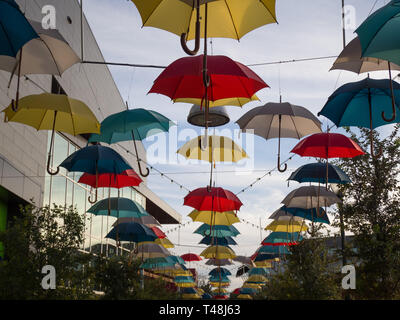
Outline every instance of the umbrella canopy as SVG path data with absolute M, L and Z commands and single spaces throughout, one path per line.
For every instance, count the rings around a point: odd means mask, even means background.
M 212 293 L 217 294 L 229 293 L 228 292 L 225 288 L 217 288 L 213 290 Z
M 152 230 L 144 225 L 137 223 L 122 223 L 112 229 L 105 237 L 119 241 L 139 242 L 150 241 L 154 241 L 157 237 Z
M 212 296 L 210 294 L 206 293 L 202 294 L 202 297 L 201 298 L 205 300 L 208 299 L 212 299 Z
M 215 276 L 219 276 L 221 274 L 223 276 L 229 276 L 233 274 L 227 269 L 222 267 L 223 268 L 215 268 L 211 270 L 208 274 L 209 275 L 215 277 Z
M 288 217 L 290 220 L 292 216 L 304 218 L 311 221 L 323 223 L 330 224 L 330 221 L 325 210 L 322 207 L 318 208 L 313 208 L 307 209 L 292 207 L 289 208 L 284 206 L 275 211 L 268 219 L 278 219 L 282 217 Z
M 143 181 L 137 174 L 133 169 L 127 170 L 119 174 L 115 174 L 109 173 L 99 174 L 97 177 L 97 188 L 114 188 L 121 189 L 119 188 L 138 186 Z M 80 178 L 78 182 L 79 183 L 88 185 L 96 189 L 96 175 L 89 174 L 85 172 Z
M 240 294 L 244 294 L 249 295 L 256 294 L 257 292 L 257 290 L 252 288 L 249 288 L 243 287 L 239 289 Z
M 212 226 L 207 224 L 203 224 L 193 232 L 204 236 L 215 237 L 227 237 L 236 236 L 241 233 L 233 226 L 229 226 L 217 225 Z
M 334 193 L 323 188 L 316 186 L 304 186 L 294 190 L 288 194 L 282 202 L 284 204 L 288 207 L 302 208 L 304 209 L 317 208 L 322 205 L 328 207 L 336 203 L 340 203 L 342 202 L 338 196 Z
M 179 154 L 183 156 L 188 159 L 193 159 L 206 161 L 211 163 L 213 162 L 237 162 L 248 157 L 245 151 L 239 146 L 231 139 L 227 137 L 221 136 L 210 135 L 208 138 L 208 142 L 207 146 L 203 151 L 202 146 L 202 140 L 206 138 L 205 136 L 200 136 L 189 141 L 182 146 L 177 152 Z
M 260 261 L 254 261 L 254 263 L 257 267 L 272 268 L 272 264 L 271 260 L 262 260 Z
M 324 184 L 326 183 L 326 163 L 311 163 L 302 166 L 292 173 L 287 180 L 291 180 L 296 181 L 300 183 L 312 182 L 316 182 Z M 347 174 L 341 169 L 337 166 L 328 163 L 328 183 L 344 184 L 351 183 L 351 181 Z
M 254 134 L 258 135 L 266 139 L 278 138 L 278 168 L 280 172 L 286 171 L 287 166 L 286 163 L 282 170 L 280 164 L 280 141 L 281 137 L 286 138 L 291 138 L 300 139 L 305 136 L 314 133 L 321 132 L 321 122 L 309 111 L 305 108 L 287 103 L 267 103 L 266 105 L 254 108 L 244 115 L 236 122 L 244 133 L 247 130 L 254 130 Z
M 122 223 L 131 223 L 129 222 L 139 223 L 144 225 L 148 227 L 148 228 L 161 226 L 161 225 L 153 216 L 149 215 L 145 215 L 137 218 L 135 217 L 121 217 L 117 219 L 118 220 L 114 222 L 113 226 L 116 226 Z
M 240 97 L 245 98 L 250 98 L 258 91 L 269 86 L 263 80 L 250 69 L 242 64 L 231 59 L 225 56 L 207 56 L 207 70 L 209 78 L 209 86 L 207 92 L 207 97 L 208 101 L 215 101 L 223 99 Z M 203 99 L 205 95 L 205 88 L 203 80 L 203 54 L 197 56 L 180 58 L 168 66 L 159 76 L 155 81 L 149 93 L 156 93 L 168 96 L 171 100 L 180 99 L 179 101 L 186 102 L 185 98 L 194 99 Z
M 138 258 L 142 258 L 144 259 L 151 258 L 166 257 L 170 255 L 169 251 L 167 250 L 163 247 L 155 243 L 139 243 L 137 248 L 135 251 L 135 256 Z
M 0 56 L 16 57 L 17 53 L 28 41 L 39 37 L 39 36 L 20 10 L 18 4 L 13 0 L 0 0 L 0 24 L 2 27 L 0 30 Z
M 114 150 L 108 147 L 98 145 L 88 146 L 77 151 L 72 154 L 59 165 L 71 172 L 84 172 L 96 175 L 106 173 L 118 174 L 127 170 L 132 169 L 125 159 Z
M 187 253 L 189 254 L 185 254 L 181 255 L 181 258 L 185 261 L 189 262 L 194 261 L 201 261 L 202 259 L 199 255 L 192 253 Z
M 259 98 L 255 95 L 254 95 L 250 98 L 242 98 L 238 97 L 232 98 L 222 99 L 214 101 L 210 101 L 209 103 L 209 107 L 213 107 L 232 106 L 236 106 L 241 107 L 246 104 L 253 101 L 259 101 Z M 182 98 L 178 99 L 174 99 L 173 102 L 175 103 L 180 102 L 193 104 L 199 106 L 202 104 L 202 99 L 190 98 Z
M 292 233 L 296 232 L 307 231 L 308 227 L 303 223 L 301 223 L 295 220 L 274 220 L 273 222 L 268 225 L 265 229 L 266 230 L 270 230 L 274 232 L 287 232 Z
M 196 294 L 198 293 L 195 288 L 191 287 L 192 288 L 183 288 L 181 289 L 181 293 L 186 294 Z
M 240 277 L 248 272 L 250 269 L 247 265 L 243 265 L 239 267 L 236 273 L 236 277 Z
M 400 47 L 398 44 L 399 37 L 398 36 L 398 19 L 400 15 L 400 0 L 394 0 L 389 3 L 378 10 L 368 17 L 355 31 L 358 35 L 361 45 L 363 57 L 372 57 L 389 61 L 400 65 L 399 52 L 400 54 Z
M 236 241 L 231 237 L 230 236 L 224 237 L 219 237 L 205 236 L 199 243 L 199 244 L 212 245 L 219 245 L 224 246 L 233 245 L 237 245 Z
M 136 202 L 126 198 L 120 198 L 114 197 L 101 200 L 95 204 L 90 208 L 86 211 L 95 215 L 99 215 L 108 216 L 108 215 L 119 218 L 138 218 L 149 215 L 142 206 L 137 203 Z
M 195 299 L 201 299 L 201 296 L 200 295 L 196 293 L 197 294 L 182 294 L 182 299 L 190 300 Z
M 269 274 L 269 272 L 267 268 L 259 267 L 256 267 L 252 268 L 249 272 L 249 276 L 258 275 L 260 275 L 265 276 Z
M 237 299 L 250 300 L 252 300 L 253 299 L 251 295 L 247 294 L 239 294 L 237 297 Z
M 327 159 L 330 158 L 352 158 L 361 155 L 366 154 L 354 141 L 347 137 L 341 134 L 333 133 L 317 133 L 303 139 L 293 148 L 291 152 L 299 155 L 303 157 L 314 157 Z
M 176 264 L 176 262 L 170 259 L 168 258 L 170 257 L 158 257 L 156 258 L 149 258 L 144 261 L 145 262 L 140 265 L 140 268 L 145 269 L 164 269 L 174 267 Z
M 174 248 L 174 244 L 167 238 L 162 238 L 164 239 L 157 238 L 154 242 L 161 245 L 166 248 Z
M 31 74 L 48 74 L 61 76 L 65 71 L 75 64 L 81 61 L 65 39 L 56 29 L 43 29 L 42 23 L 30 20 L 28 21 L 38 35 L 38 36 L 24 44 L 23 46 L 18 52 L 15 59 L 9 59 L 6 61 L 0 59 L 0 69 L 14 73 L 18 70 L 18 74 L 19 76 Z M 2 1 L 0 1 L 0 7 L 1 5 Z
M 255 275 L 252 275 L 248 278 L 246 282 L 253 283 L 259 283 L 266 282 L 267 280 L 267 278 L 263 275 L 259 275 L 253 274 Z
M 235 210 L 239 210 L 243 203 L 238 199 L 238 197 L 228 190 L 221 188 L 214 187 L 210 188 L 205 188 L 199 188 L 189 193 L 184 199 L 184 205 L 190 206 L 199 211 L 211 211 L 222 212 Z
M 332 70 L 345 70 L 353 72 L 359 74 L 367 72 L 380 71 L 388 70 L 388 62 L 389 61 L 371 57 L 362 57 L 362 50 L 360 41 L 359 37 L 356 37 L 346 45 L 346 46 L 335 61 L 331 69 Z M 400 70 L 400 66 L 390 62 L 390 70 Z
M 293 233 L 283 232 L 273 232 L 264 239 L 261 244 L 264 246 L 276 246 L 289 245 L 287 246 L 296 245 L 297 241 L 301 241 L 302 237 L 297 232 Z
M 205 11 L 205 4 L 207 3 L 209 13 L 207 26 L 208 30 L 208 36 L 213 37 L 219 37 L 236 39 L 238 40 L 249 32 L 264 25 L 277 22 L 275 11 L 275 0 L 245 0 L 240 2 L 229 0 L 221 2 L 219 1 L 206 1 L 200 0 L 200 15 L 204 17 Z M 142 18 L 143 26 L 154 27 L 171 32 L 179 36 L 183 33 L 187 33 L 187 40 L 191 40 L 195 38 L 196 12 L 196 4 L 191 0 L 175 1 L 171 2 L 164 0 L 149 1 L 143 0 L 132 0 L 136 6 Z M 200 19 L 200 24 L 203 25 L 204 21 Z M 205 34 L 201 31 L 201 38 Z
M 231 265 L 233 264 L 230 259 L 209 259 L 206 263 L 206 265 L 219 266 Z
M 252 266 L 253 264 L 253 263 L 250 257 L 242 256 L 238 255 L 240 256 L 238 256 L 233 259 L 234 261 L 242 263 L 246 265 Z
M 224 212 L 220 212 L 202 211 L 193 210 L 188 216 L 195 222 L 202 222 L 209 225 L 224 225 L 228 226 L 241 221 L 239 219 L 233 211 Z
M 258 248 L 255 254 L 257 255 L 262 254 L 292 254 L 286 246 L 272 246 L 266 245 Z
M 232 249 L 226 246 L 210 246 L 201 252 L 200 255 L 207 259 L 232 259 L 236 257 L 236 256 Z
M 215 276 L 210 276 L 209 278 L 209 282 L 222 283 L 230 283 L 230 282 L 229 278 L 225 275 L 217 275 Z M 216 286 L 219 287 L 219 285 Z
M 172 121 L 161 114 L 155 111 L 140 108 L 138 109 L 129 109 L 109 116 L 102 121 L 100 130 L 102 134 L 92 134 L 88 142 L 104 142 L 110 144 L 124 141 L 139 140 L 143 140 L 150 136 L 163 132 L 168 132 L 171 126 L 176 125 Z
M 166 236 L 164 232 L 157 227 L 155 226 L 150 227 L 150 229 L 155 233 L 157 237 L 163 239 L 161 238 L 166 238 Z
M 177 276 L 174 278 L 174 282 L 177 283 L 194 283 L 194 281 L 193 277 L 189 276 Z
M 271 264 L 271 262 L 275 259 L 280 257 L 280 254 L 276 253 L 260 253 L 256 252 L 252 257 L 257 267 L 261 267 L 261 266 L 265 267 L 269 267 L 266 265 Z M 257 264 L 257 262 L 267 262 L 264 264 Z

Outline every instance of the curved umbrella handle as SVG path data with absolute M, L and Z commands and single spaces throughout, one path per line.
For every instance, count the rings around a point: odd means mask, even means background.
M 380 158 L 383 154 L 383 148 L 381 147 L 380 146 L 378 154 L 375 154 L 374 148 L 372 142 L 371 145 L 371 152 L 370 150 L 371 156 L 375 159 Z
M 280 162 L 280 158 L 278 155 L 278 160 L 277 167 L 278 171 L 282 173 L 286 171 L 288 167 L 287 163 L 284 164 L 284 168 L 282 170 Z
M 192 56 L 196 55 L 200 48 L 200 10 L 199 6 L 200 6 L 199 2 L 201 2 L 199 0 L 195 0 L 193 1 L 197 3 L 194 5 L 196 8 L 196 16 L 195 37 L 195 46 L 193 50 L 190 50 L 187 45 L 187 41 L 186 39 L 187 33 L 182 33 L 180 38 L 181 46 L 185 53 Z
M 93 200 L 92 201 L 90 195 L 88 198 L 88 202 L 92 204 L 96 203 L 98 198 L 98 194 L 97 189 L 96 187 L 95 195 L 95 199 Z
M 55 172 L 51 171 L 50 166 L 51 159 L 54 152 L 54 144 L 55 128 L 57 113 L 57 111 L 55 111 L 54 116 L 52 132 L 50 144 L 50 149 L 48 154 L 47 167 L 47 171 L 49 175 L 53 176 L 58 174 L 60 169 L 59 170 L 59 166 L 58 166 L 56 171 Z
M 391 72 L 391 65 L 389 61 L 388 62 L 389 77 L 391 94 L 392 108 L 392 117 L 390 118 L 386 118 L 385 113 L 383 110 L 381 114 L 383 120 L 386 122 L 392 122 L 396 117 L 396 110 L 394 93 L 392 77 Z
M 385 111 L 382 111 L 382 115 L 381 113 L 382 119 L 386 122 L 392 122 L 396 117 L 396 113 L 395 106 L 392 101 L 392 117 L 390 118 L 386 118 L 385 113 Z
M 142 177 L 146 177 L 149 176 L 150 172 L 149 168 L 147 166 L 146 169 L 146 173 L 143 173 L 141 166 L 140 161 L 141 160 L 137 159 L 139 170 L 140 173 Z
M 47 173 L 52 176 L 57 175 L 59 172 L 60 168 L 58 167 L 57 166 L 57 170 L 53 172 L 53 170 L 52 172 L 50 166 L 51 158 L 51 154 L 50 151 L 48 155 L 47 166 Z

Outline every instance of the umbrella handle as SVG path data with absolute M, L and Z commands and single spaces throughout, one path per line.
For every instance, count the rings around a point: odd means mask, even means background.
M 88 198 L 88 202 L 92 204 L 96 203 L 98 198 L 98 194 L 97 189 L 96 187 L 95 195 L 95 199 L 93 200 L 92 201 L 90 195 Z
M 391 93 L 392 109 L 392 117 L 390 118 L 386 118 L 385 113 L 383 110 L 381 115 L 382 117 L 382 119 L 386 122 L 392 122 L 394 119 L 395 121 L 396 115 L 395 101 L 393 85 L 391 73 L 391 65 L 389 61 L 388 63 L 389 77 Z
M 195 46 L 193 50 L 190 50 L 187 45 L 187 39 L 186 41 L 187 33 L 182 33 L 180 38 L 181 46 L 184 52 L 189 55 L 193 56 L 196 55 L 200 48 L 200 17 L 199 0 L 195 0 L 196 2 L 196 16 L 195 37 Z
M 146 177 L 149 176 L 150 172 L 149 168 L 147 166 L 146 169 L 146 173 L 143 173 L 141 166 L 140 161 L 141 160 L 137 159 L 139 170 L 140 173 L 142 177 Z
M 50 166 L 51 158 L 51 154 L 50 151 L 48 155 L 47 168 L 47 173 L 52 176 L 57 175 L 59 172 L 60 168 L 58 167 L 57 166 L 57 170 L 53 172 L 52 170 L 51 172 Z
M 52 156 L 52 153 L 54 153 L 54 143 L 55 127 L 57 112 L 57 110 L 54 114 L 53 126 L 51 139 L 50 144 L 50 149 L 48 154 L 47 167 L 47 171 L 49 175 L 53 176 L 58 174 L 60 169 L 59 170 L 59 166 L 58 166 L 56 171 L 55 172 L 51 171 L 50 164 Z
M 378 154 L 375 154 L 374 148 L 372 142 L 371 145 L 371 155 L 374 159 L 379 158 L 383 155 L 383 148 L 381 147 L 380 146 Z
M 280 157 L 278 157 L 278 163 L 277 167 L 278 171 L 282 173 L 286 171 L 288 167 L 286 163 L 285 162 L 284 167 L 282 170 L 280 162 Z
M 396 112 L 395 107 L 392 103 L 392 117 L 390 118 L 386 118 L 385 113 L 385 111 L 382 111 L 382 115 L 381 113 L 382 119 L 386 122 L 392 122 L 396 117 Z

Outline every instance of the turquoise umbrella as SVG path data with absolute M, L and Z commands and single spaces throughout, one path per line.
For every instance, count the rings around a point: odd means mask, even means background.
M 158 238 L 153 231 L 149 228 L 144 225 L 137 223 L 123 223 L 116 226 L 107 234 L 106 238 L 115 239 L 118 243 L 119 241 L 140 242 L 152 242 Z
M 209 279 L 210 282 L 216 282 L 221 283 L 230 282 L 229 278 L 225 275 L 221 275 L 221 277 L 218 275 L 214 276 L 210 276 Z
M 176 263 L 167 258 L 170 258 L 168 257 L 158 257 L 156 258 L 149 258 L 144 261 L 140 266 L 141 269 L 159 269 L 163 268 L 172 267 L 176 265 Z
M 290 208 L 283 206 L 282 207 L 275 211 L 269 218 L 270 219 L 278 219 L 279 217 L 286 216 L 297 216 L 305 219 L 311 221 L 322 223 L 330 224 L 330 221 L 325 210 L 322 207 L 318 208 L 314 208 L 308 209 L 292 207 Z
M 127 217 L 138 218 L 149 215 L 142 206 L 137 203 L 136 202 L 126 198 L 111 197 L 111 198 L 102 200 L 98 202 L 90 208 L 87 212 L 91 213 L 95 215 L 106 215 L 104 216 L 110 215 L 118 218 L 122 217 L 127 218 Z
M 210 231 L 210 225 L 206 224 L 203 224 L 193 232 L 204 236 L 219 237 L 232 237 L 236 236 L 241 233 L 233 226 L 230 226 L 216 225 L 212 227 L 212 231 Z
M 267 268 L 259 267 L 255 267 L 251 269 L 248 272 L 249 276 L 254 275 L 260 275 L 265 276 L 269 274 L 269 269 Z
M 231 237 L 230 236 L 226 237 L 216 237 L 206 236 L 198 243 L 200 244 L 211 245 L 217 245 L 226 246 L 233 245 L 237 245 L 236 241 Z
M 189 276 L 177 276 L 174 278 L 174 282 L 179 283 L 193 283 L 194 281 L 193 277 Z
M 223 275 L 228 276 L 232 275 L 230 271 L 228 269 L 224 268 L 220 267 L 222 268 L 216 268 L 212 269 L 209 273 L 210 276 L 219 276 L 219 274 Z
M 363 57 L 371 57 L 389 61 L 388 62 L 388 68 L 391 81 L 391 72 L 390 61 L 396 64 L 400 64 L 400 29 L 399 25 L 400 15 L 400 0 L 392 0 L 392 1 L 369 16 L 359 27 L 355 32 L 357 33 L 360 40 Z M 394 100 L 394 95 L 392 90 L 392 118 L 386 118 L 385 113 L 382 113 L 382 118 L 387 122 L 393 121 L 396 117 L 396 110 Z
M 295 242 L 300 241 L 303 239 L 298 232 L 291 233 L 287 232 L 273 232 L 265 238 L 262 242 L 262 245 L 267 245 L 278 246 L 287 244 L 287 245 Z
M 162 132 L 167 132 L 171 126 L 176 125 L 172 121 L 159 113 L 151 110 L 141 109 L 129 109 L 119 113 L 113 114 L 102 121 L 100 130 L 101 134 L 92 134 L 88 142 L 104 142 L 110 144 L 116 143 L 124 141 L 129 141 L 133 140 L 135 148 L 139 169 L 142 176 L 148 176 L 149 172 L 147 167 L 147 173 L 143 174 L 140 164 L 140 160 L 137 149 L 136 140 L 142 141 L 147 137 Z

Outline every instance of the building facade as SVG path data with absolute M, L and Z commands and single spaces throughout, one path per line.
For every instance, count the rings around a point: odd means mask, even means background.
M 111 228 L 113 217 L 94 217 L 85 212 L 91 205 L 87 199 L 91 194 L 91 190 L 77 182 L 81 174 L 67 172 L 62 168 L 57 176 L 47 175 L 46 164 L 50 138 L 50 131 L 36 131 L 34 128 L 0 119 L 0 230 L 5 228 L 8 220 L 17 212 L 19 204 L 32 203 L 43 205 L 55 203 L 59 205 L 74 205 L 85 218 L 86 226 L 86 237 L 81 249 L 90 251 L 93 246 L 100 246 L 100 250 L 107 252 L 106 246 L 110 243 L 104 237 Z M 54 91 L 55 82 L 70 97 L 80 100 L 87 104 L 100 122 L 108 116 L 124 110 L 125 104 L 107 66 L 79 63 L 67 70 L 61 77 L 48 75 L 30 75 L 21 78 L 20 89 L 20 97 Z M 101 51 L 86 19 L 81 23 L 81 10 L 78 0 L 38 0 L 32 1 L 16 0 L 28 19 L 39 21 L 43 19 L 42 7 L 52 5 L 56 10 L 56 27 L 79 57 L 81 54 L 81 25 L 83 25 L 83 60 L 105 62 Z M 181 221 L 181 215 L 146 187 L 146 177 L 140 187 L 120 189 L 119 196 L 133 199 L 141 205 L 162 224 L 175 224 Z M 55 136 L 55 147 L 52 165 L 54 169 L 69 155 L 78 149 L 87 146 L 87 139 L 83 136 L 72 136 L 58 132 Z M 9 88 L 10 73 L 0 70 L 0 109 L 4 110 L 15 96 L 17 82 L 15 75 Z M 132 141 L 110 146 L 123 156 L 138 173 L 137 163 Z M 99 200 L 106 197 L 119 195 L 117 189 L 98 189 Z M 139 141 L 138 146 L 140 159 L 146 159 L 145 149 Z

